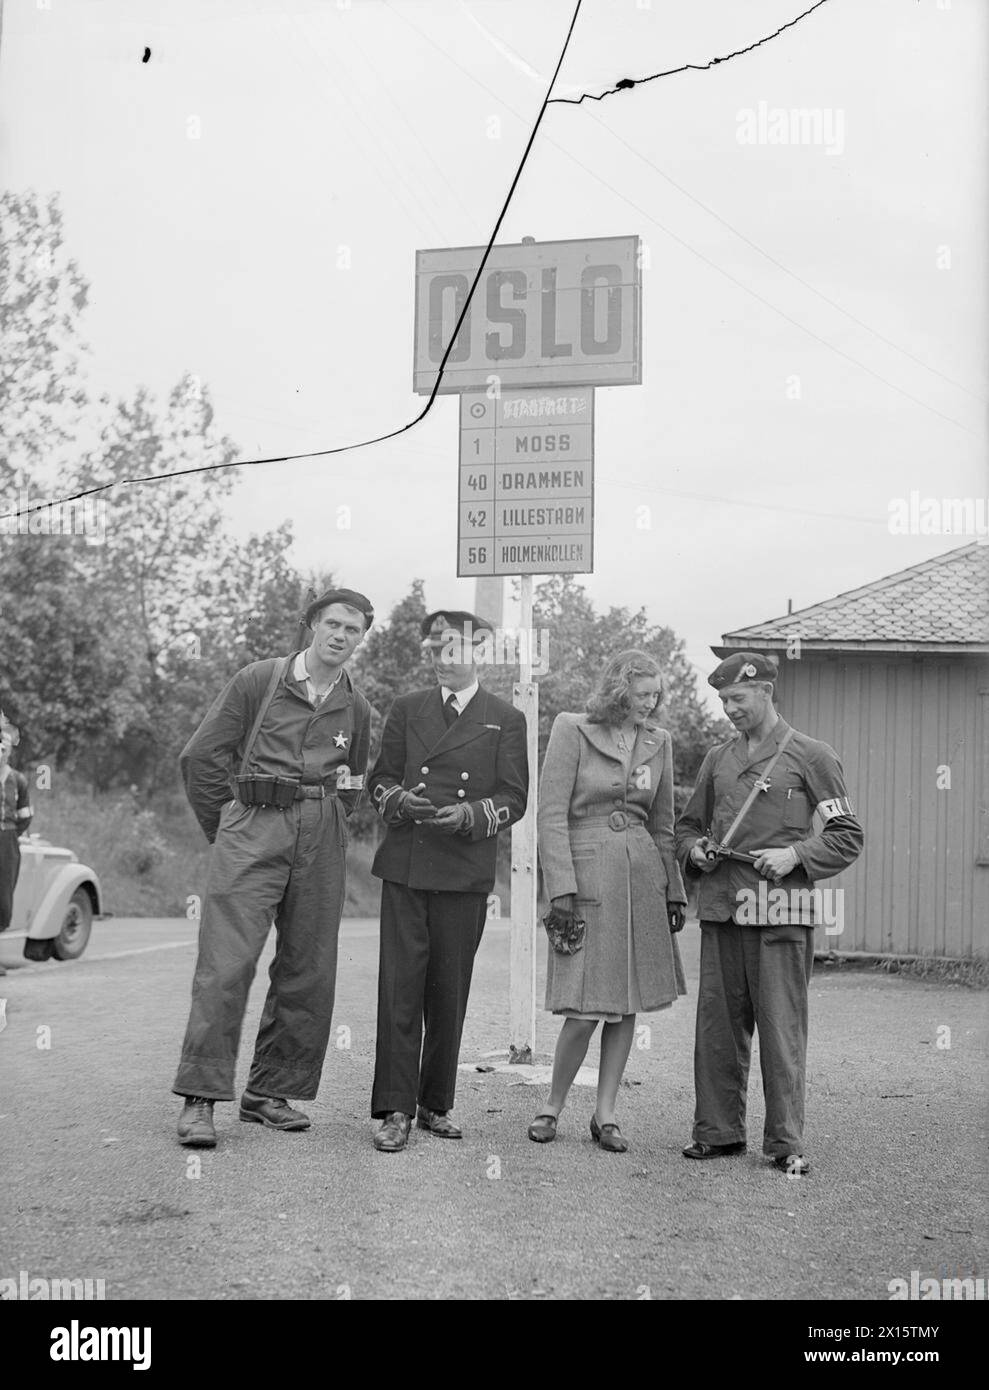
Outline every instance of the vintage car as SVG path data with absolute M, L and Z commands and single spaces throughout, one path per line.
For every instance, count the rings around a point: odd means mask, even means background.
M 20 838 L 21 868 L 14 895 L 13 914 L 10 928 L 0 935 L 0 962 L 9 965 L 21 954 L 32 960 L 48 959 L 71 960 L 82 956 L 88 943 L 94 918 L 105 916 L 101 886 L 94 870 L 80 863 L 74 851 L 52 845 L 36 833 Z

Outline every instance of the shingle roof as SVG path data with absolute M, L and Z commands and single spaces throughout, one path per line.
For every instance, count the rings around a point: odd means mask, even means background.
M 781 646 L 798 635 L 802 646 L 900 651 L 905 648 L 989 650 L 989 546 L 972 543 L 806 608 L 723 635 L 723 644 L 734 649 L 748 645 Z

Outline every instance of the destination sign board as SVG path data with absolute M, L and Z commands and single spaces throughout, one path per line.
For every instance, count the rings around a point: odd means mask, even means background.
M 458 576 L 497 576 L 524 573 L 590 573 L 593 569 L 593 387 L 503 391 L 498 397 L 466 392 L 461 397 L 461 412 L 458 559 Z

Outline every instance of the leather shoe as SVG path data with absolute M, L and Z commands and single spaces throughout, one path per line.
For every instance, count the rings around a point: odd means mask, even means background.
M 810 1171 L 810 1164 L 802 1155 L 791 1154 L 775 1156 L 773 1160 L 775 1166 L 782 1171 L 789 1177 L 806 1176 Z
M 179 1118 L 177 1133 L 182 1146 L 209 1148 L 215 1147 L 217 1142 L 213 1119 L 214 1101 L 203 1097 L 185 1097 L 185 1102 Z
M 528 1136 L 533 1142 L 542 1143 L 554 1141 L 557 1134 L 557 1116 L 549 1114 L 541 1114 L 536 1116 L 528 1128 Z
M 696 1141 L 682 1150 L 683 1156 L 693 1159 L 703 1160 L 724 1157 L 744 1153 L 747 1147 L 745 1140 L 723 1145 L 712 1145 Z
M 447 1112 L 436 1112 L 418 1105 L 417 1110 L 417 1128 L 426 1130 L 438 1137 L 449 1139 L 462 1139 L 462 1130 L 451 1121 Z
M 311 1123 L 309 1117 L 302 1112 L 291 1108 L 284 1098 L 274 1098 L 255 1096 L 245 1091 L 241 1098 L 239 1116 L 241 1121 L 261 1124 L 278 1130 L 291 1131 L 301 1131 L 309 1128 Z
M 405 1148 L 408 1139 L 412 1116 L 402 1112 L 394 1111 L 386 1116 L 378 1132 L 374 1137 L 374 1145 L 377 1150 L 383 1152 L 396 1152 Z
M 629 1146 L 627 1140 L 623 1137 L 617 1124 L 613 1123 L 599 1125 L 594 1114 L 590 1120 L 590 1128 L 593 1140 L 599 1144 L 602 1149 L 613 1152 L 626 1152 Z

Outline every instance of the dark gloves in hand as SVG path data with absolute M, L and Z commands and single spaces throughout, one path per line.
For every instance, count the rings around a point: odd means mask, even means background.
M 676 903 L 671 903 L 667 905 L 667 912 L 670 932 L 675 934 L 683 928 L 685 918 L 684 913 L 683 905 Z
M 552 899 L 551 909 L 542 920 L 553 948 L 559 954 L 572 955 L 584 947 L 585 922 L 575 914 L 575 895 L 570 894 Z
M 400 804 L 401 811 L 404 816 L 415 821 L 432 818 L 435 814 L 436 808 L 429 798 L 421 794 L 425 786 L 423 782 L 412 789 L 404 792 Z
M 453 834 L 468 829 L 472 822 L 472 812 L 467 804 L 459 804 L 440 808 L 430 820 L 430 825 L 433 830 L 445 834 Z

